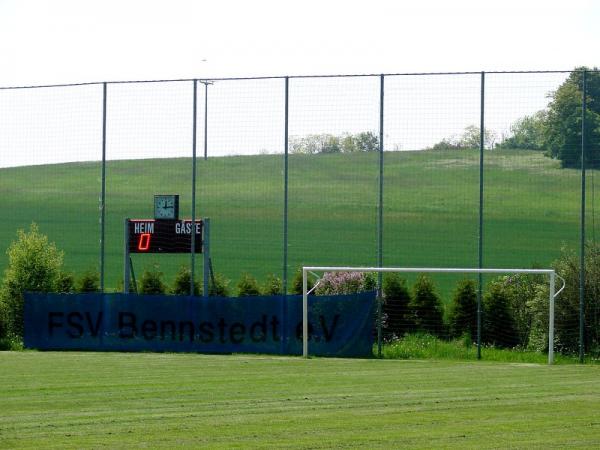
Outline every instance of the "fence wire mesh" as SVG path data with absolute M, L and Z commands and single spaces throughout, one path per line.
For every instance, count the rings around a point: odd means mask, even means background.
M 0 88 L 0 189 L 5 213 L 0 228 L 0 250 L 3 256 L 19 229 L 27 229 L 33 221 L 65 254 L 65 269 L 77 276 L 98 271 L 105 291 L 122 290 L 124 271 L 124 218 L 152 218 L 154 194 L 180 194 L 180 218 L 191 218 L 194 194 L 196 218 L 211 218 L 211 254 L 214 271 L 229 280 L 229 294 L 237 294 L 237 282 L 245 272 L 256 278 L 260 287 L 299 293 L 297 269 L 303 265 L 466 267 L 556 267 L 568 275 L 567 288 L 557 304 L 557 345 L 567 352 L 597 354 L 600 348 L 600 310 L 596 237 L 600 196 L 595 185 L 600 165 L 600 75 L 594 71 L 564 72 L 427 74 L 196 80 L 112 83 L 36 88 Z M 544 320 L 535 308 L 547 309 L 543 295 L 530 291 L 526 296 L 511 299 L 517 346 L 543 350 Z M 442 335 L 458 337 L 452 320 L 474 320 L 471 314 L 459 319 L 453 316 L 457 294 L 472 279 L 477 297 L 477 278 L 436 274 L 432 283 L 441 300 Z M 191 254 L 132 255 L 133 268 L 139 283 L 143 272 L 159 271 L 168 290 L 172 286 L 177 272 L 191 267 Z M 388 324 L 383 338 L 398 336 L 410 329 L 408 304 L 392 307 L 389 301 L 383 309 Z M 482 304 L 492 302 L 494 279 L 483 277 Z M 405 289 L 413 298 L 423 279 L 407 275 Z M 502 278 L 504 285 L 516 284 L 537 285 L 534 279 Z M 494 332 L 506 342 L 511 324 L 505 323 Z M 195 280 L 202 280 L 202 258 L 195 258 Z M 582 242 L 589 252 L 581 272 Z M 1 257 L 0 270 L 7 267 L 8 257 Z

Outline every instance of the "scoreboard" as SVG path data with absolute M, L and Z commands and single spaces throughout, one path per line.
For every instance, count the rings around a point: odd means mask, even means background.
M 189 220 L 151 219 L 130 219 L 127 224 L 128 236 L 128 247 L 130 253 L 191 253 L 191 248 L 192 232 L 195 232 L 195 253 L 202 253 L 203 245 L 203 222 L 197 219 L 194 224 Z

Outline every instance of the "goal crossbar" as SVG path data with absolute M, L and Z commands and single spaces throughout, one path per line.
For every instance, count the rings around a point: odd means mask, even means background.
M 509 273 L 547 275 L 549 276 L 549 317 L 548 340 L 548 364 L 553 364 L 554 360 L 554 303 L 555 299 L 562 291 L 565 287 L 565 280 L 561 277 L 552 269 L 531 269 L 485 268 L 454 268 L 414 267 L 359 267 L 337 266 L 303 266 L 302 270 L 303 284 L 303 357 L 308 358 L 308 300 L 307 277 L 309 272 L 373 272 L 382 273 L 389 272 L 412 273 L 436 273 L 459 274 L 475 273 L 480 274 L 505 274 Z M 562 287 L 556 292 L 556 280 L 557 276 L 562 282 Z

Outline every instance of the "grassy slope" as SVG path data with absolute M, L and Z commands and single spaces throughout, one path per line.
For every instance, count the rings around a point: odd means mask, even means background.
M 241 356 L 212 356 L 171 354 L 77 353 L 0 352 L 0 405 L 0 447 L 22 448 L 143 447 L 205 446 L 228 448 L 263 448 L 282 447 L 315 448 L 357 447 L 364 448 L 434 447 L 471 448 L 525 447 L 530 448 L 567 447 L 594 448 L 600 446 L 600 424 L 597 413 L 600 407 L 600 366 L 546 366 L 542 365 L 373 360 L 311 359 Z
M 384 264 L 410 266 L 475 266 L 477 262 L 478 214 L 478 153 L 469 151 L 385 153 Z M 558 169 L 558 163 L 535 152 L 486 152 L 485 193 L 484 263 L 488 266 L 528 266 L 535 262 L 547 266 L 565 243 L 575 245 L 578 238 L 579 173 L 575 171 Z M 301 264 L 376 264 L 377 224 L 378 159 L 376 154 L 353 154 L 349 155 L 291 155 L 290 160 L 289 253 L 290 271 Z M 236 280 L 241 272 L 248 271 L 261 278 L 268 272 L 282 274 L 283 236 L 283 160 L 281 156 L 261 156 L 216 158 L 198 162 L 198 212 L 212 219 L 214 264 L 216 269 Z M 98 266 L 99 246 L 98 201 L 100 189 L 100 170 L 97 162 L 5 169 L 0 171 L 0 186 L 4 215 L 0 225 L 0 252 L 14 239 L 16 229 L 35 221 L 65 251 L 68 268 L 77 271 Z M 107 169 L 107 286 L 116 286 L 122 271 L 122 233 L 124 217 L 152 217 L 152 196 L 156 193 L 180 193 L 182 216 L 190 216 L 190 159 L 111 161 Z M 178 265 L 190 262 L 186 255 L 134 256 L 137 271 L 156 262 L 170 277 Z M 7 257 L 1 256 L 0 267 L 5 265 Z

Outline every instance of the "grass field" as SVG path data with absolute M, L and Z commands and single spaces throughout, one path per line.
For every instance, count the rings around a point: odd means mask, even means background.
M 213 356 L 189 354 L 153 354 L 50 352 L 0 352 L 0 448 L 93 448 L 170 447 L 181 446 L 217 448 L 435 448 L 597 448 L 600 444 L 600 366 L 514 364 L 383 360 L 322 359 L 246 356 Z
M 479 179 L 477 151 L 419 152 L 390 152 L 385 154 L 384 209 L 384 266 L 477 266 Z M 486 151 L 485 178 L 484 259 L 485 266 L 515 267 L 536 264 L 548 266 L 565 244 L 576 247 L 579 235 L 580 172 L 558 168 L 559 164 L 538 152 L 518 151 Z M 378 155 L 367 153 L 326 155 L 291 155 L 289 165 L 289 271 L 301 265 L 377 265 L 377 242 Z M 236 281 L 245 270 L 262 279 L 270 272 L 281 276 L 283 268 L 283 157 L 272 155 L 215 158 L 199 161 L 197 212 L 212 219 L 212 252 L 215 269 Z M 99 225 L 100 167 L 99 163 L 76 163 L 59 165 L 0 169 L 0 188 L 5 215 L 0 223 L 0 269 L 6 265 L 5 249 L 19 228 L 26 228 L 33 220 L 65 252 L 68 269 L 78 272 L 99 266 Z M 152 218 L 152 200 L 155 193 L 180 193 L 182 217 L 190 217 L 190 159 L 160 160 L 110 161 L 107 168 L 106 247 L 107 288 L 116 287 L 122 275 L 123 218 Z M 158 264 L 169 280 L 179 265 L 189 263 L 188 255 L 134 256 L 134 265 L 139 274 L 144 267 Z M 446 292 L 454 282 L 440 280 Z

